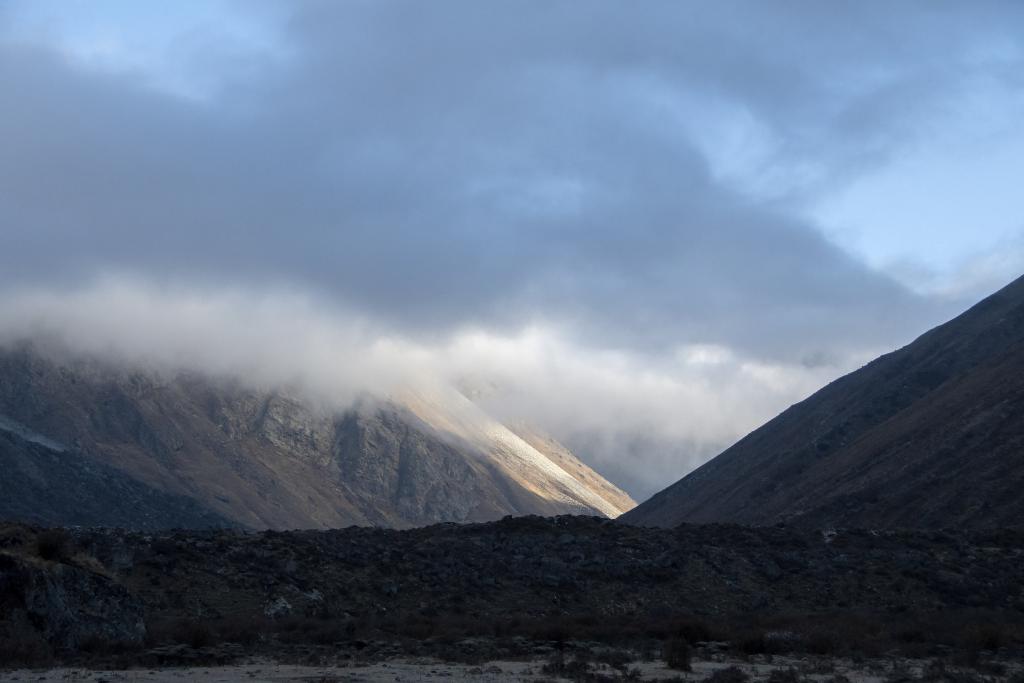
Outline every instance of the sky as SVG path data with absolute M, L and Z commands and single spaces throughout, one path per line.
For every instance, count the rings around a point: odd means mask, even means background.
M 1024 5 L 1014 2 L 587 2 L 182 0 L 171 4 L 124 0 L 0 0 L 0 341 L 53 334 L 80 350 L 243 375 L 270 384 L 298 380 L 342 402 L 424 376 L 469 387 L 499 417 L 538 423 L 640 500 L 673 481 L 764 421 L 834 378 L 959 313 L 1024 271 L 1024 50 Z

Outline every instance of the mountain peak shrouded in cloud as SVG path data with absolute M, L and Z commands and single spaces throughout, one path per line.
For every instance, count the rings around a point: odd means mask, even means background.
M 555 440 L 529 443 L 463 397 L 443 386 L 407 388 L 393 396 L 364 395 L 343 405 L 317 400 L 301 387 L 256 388 L 231 376 L 217 376 L 200 369 L 161 371 L 96 354 L 71 354 L 24 343 L 0 350 L 0 460 L 6 475 L 0 483 L 0 517 L 45 524 L 122 526 L 137 528 L 232 526 L 256 529 L 338 527 L 353 524 L 397 527 L 420 526 L 440 522 L 476 522 L 523 514 L 587 514 L 614 517 L 635 505 L 630 497 L 577 459 Z
M 491 377 L 502 390 L 483 400 L 507 419 L 545 418 L 559 440 L 588 445 L 593 464 L 605 474 L 634 478 L 630 492 L 644 496 L 812 389 L 961 309 L 1018 269 L 1024 203 L 1007 184 L 955 171 L 964 139 L 977 150 L 1024 148 L 1024 136 L 1008 113 L 1024 109 L 1020 6 L 1013 3 L 912 3 L 841 7 L 799 2 L 785 11 L 758 3 L 716 3 L 712 9 L 651 2 L 641 11 L 622 3 L 414 3 L 186 3 L 172 12 L 115 2 L 93 4 L 87 21 L 74 3 L 14 2 L 0 6 L 0 305 L 4 341 L 42 335 L 79 350 L 141 362 L 236 374 L 261 383 L 299 383 L 344 402 L 365 390 L 386 393 L 416 380 L 450 384 L 466 377 Z M 927 197 L 890 178 L 923 162 L 932 170 Z M 918 255 L 881 217 L 891 204 L 923 245 Z M 1019 176 L 1019 155 L 1002 154 L 990 170 L 999 178 Z M 999 212 L 976 210 L 977 223 L 946 206 L 981 206 L 988 192 Z

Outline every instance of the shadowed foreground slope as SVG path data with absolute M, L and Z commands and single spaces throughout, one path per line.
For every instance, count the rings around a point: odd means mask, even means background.
M 857 647 L 891 648 L 890 640 L 909 628 L 924 629 L 912 643 L 960 645 L 965 630 L 981 623 L 997 628 L 1000 645 L 1024 647 L 1024 534 L 1012 531 L 961 533 L 840 531 L 827 534 L 793 528 L 747 528 L 728 525 L 684 526 L 671 530 L 632 527 L 593 517 L 523 517 L 476 525 L 440 525 L 403 531 L 360 528 L 325 531 L 279 532 L 196 531 L 155 534 L 79 530 L 70 533 L 66 551 L 39 558 L 38 530 L 20 526 L 0 527 L 0 582 L 5 619 L 0 630 L 22 623 L 21 637 L 29 642 L 35 628 L 59 651 L 65 632 L 84 636 L 65 606 L 83 603 L 82 586 L 111 605 L 123 602 L 127 644 L 142 662 L 166 663 L 218 642 L 235 643 L 218 657 L 244 650 L 266 654 L 319 646 L 332 658 L 454 645 L 459 638 L 592 639 L 616 642 L 669 637 L 691 628 L 691 639 L 761 639 L 756 651 L 772 651 L 764 640 L 767 630 L 784 631 L 802 647 L 838 652 Z M 56 592 L 67 596 L 56 616 L 71 626 L 50 630 L 54 601 L 38 597 Z M 141 609 L 147 631 L 140 637 L 133 628 Z M 110 608 L 106 622 L 115 623 L 121 612 Z

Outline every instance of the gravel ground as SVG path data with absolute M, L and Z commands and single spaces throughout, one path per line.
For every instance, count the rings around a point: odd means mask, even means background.
M 78 681 L 84 683 L 179 683 L 184 680 L 205 683 L 275 683 L 297 681 L 312 683 L 332 683 L 345 681 L 382 682 L 435 680 L 485 682 L 512 681 L 569 681 L 543 672 L 544 661 L 497 661 L 478 666 L 446 663 L 430 660 L 398 660 L 372 664 L 343 667 L 311 667 L 261 662 L 219 667 L 199 667 L 106 671 L 65 668 L 46 670 L 17 670 L 0 673 L 0 681 L 35 681 L 40 683 Z M 693 672 L 681 672 L 668 669 L 663 662 L 635 662 L 629 665 L 635 676 L 632 680 L 671 680 L 702 681 L 717 670 L 733 666 L 740 668 L 751 677 L 751 681 L 766 681 L 772 671 L 795 669 L 806 683 L 826 683 L 844 678 L 851 683 L 879 683 L 896 678 L 929 679 L 924 674 L 930 664 L 928 660 L 889 659 L 863 660 L 855 664 L 848 660 L 814 657 L 793 658 L 777 656 L 771 659 L 756 657 L 745 660 L 718 658 L 714 661 L 693 661 Z M 956 680 L 1001 681 L 1021 672 L 1021 663 L 1004 662 L 1005 672 L 1001 675 L 953 668 L 964 676 Z M 594 673 L 622 680 L 621 673 L 602 665 L 595 665 Z

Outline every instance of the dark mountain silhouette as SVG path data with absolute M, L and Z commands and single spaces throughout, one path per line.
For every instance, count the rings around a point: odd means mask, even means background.
M 760 525 L 788 523 L 821 527 L 991 527 L 1024 524 L 1024 306 L 1024 281 L 1022 277 L 951 321 L 930 331 L 904 348 L 881 357 L 796 404 L 701 467 L 620 518 L 636 525 L 673 526 L 682 522 L 732 522 Z

